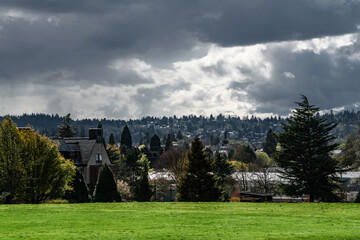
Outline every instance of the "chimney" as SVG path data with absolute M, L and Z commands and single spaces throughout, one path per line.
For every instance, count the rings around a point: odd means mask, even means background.
M 90 128 L 89 131 L 89 139 L 97 140 L 99 138 L 97 137 L 102 137 L 103 131 L 102 133 L 102 128 Z

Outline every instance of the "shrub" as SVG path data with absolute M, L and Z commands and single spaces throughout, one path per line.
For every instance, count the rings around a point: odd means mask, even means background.
M 94 192 L 94 202 L 119 202 L 122 200 L 121 197 L 120 192 L 118 191 L 114 176 L 110 168 L 106 163 L 100 170 L 97 183 L 96 184 Z

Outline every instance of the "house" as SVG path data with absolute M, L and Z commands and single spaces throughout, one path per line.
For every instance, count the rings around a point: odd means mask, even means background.
M 100 169 L 105 163 L 109 165 L 113 171 L 116 176 L 117 170 L 117 166 L 111 163 L 109 157 L 107 153 L 104 139 L 102 135 L 102 128 L 89 128 L 89 137 L 80 137 L 58 138 L 54 138 L 52 139 L 59 142 L 59 150 L 63 157 L 73 160 L 75 165 L 82 170 L 85 180 L 88 185 L 94 186 L 97 182 L 98 174 Z

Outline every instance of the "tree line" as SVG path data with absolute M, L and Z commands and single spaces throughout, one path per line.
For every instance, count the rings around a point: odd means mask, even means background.
M 311 105 L 306 97 L 302 95 L 302 101 L 296 103 L 298 106 L 293 113 L 281 126 L 281 131 L 274 133 L 270 128 L 265 139 L 264 152 L 255 152 L 253 145 L 244 143 L 237 146 L 230 157 L 206 148 L 201 138 L 196 135 L 188 146 L 174 146 L 169 132 L 163 145 L 156 133 L 150 138 L 149 145 L 134 146 L 132 135 L 127 124 L 123 127 L 120 140 L 120 146 L 117 145 L 114 134 L 110 134 L 107 149 L 112 163 L 118 166 L 117 180 L 108 165 L 104 165 L 100 172 L 97 183 L 91 196 L 80 171 L 75 171 L 71 162 L 62 158 L 56 149 L 56 145 L 38 132 L 18 129 L 10 118 L 5 118 L 0 127 L 0 192 L 8 203 L 15 199 L 21 202 L 40 202 L 46 199 L 62 196 L 73 202 L 102 201 L 148 201 L 156 199 L 160 182 L 150 182 L 149 175 L 150 168 L 165 169 L 171 173 L 174 180 L 178 201 L 227 201 L 231 192 L 234 188 L 234 179 L 231 175 L 236 171 L 249 171 L 249 167 L 266 177 L 268 167 L 277 166 L 283 180 L 279 186 L 280 191 L 290 196 L 309 197 L 309 201 L 342 201 L 342 183 L 338 173 L 359 167 L 359 135 L 350 135 L 342 145 L 343 152 L 335 159 L 332 152 L 339 147 L 334 132 L 337 124 L 319 114 L 319 108 Z M 75 130 L 70 123 L 70 114 L 58 128 L 59 135 L 64 136 L 75 135 Z M 44 189 L 43 184 L 53 179 L 57 190 Z M 55 162 L 52 167 L 56 166 L 57 171 L 44 171 L 48 162 Z M 38 198 L 34 197 L 38 192 L 42 188 L 46 194 Z M 227 135 L 222 141 L 227 145 Z M 49 178 L 45 173 L 54 175 Z M 102 121 L 97 127 L 103 127 Z
M 133 143 L 138 146 L 143 144 L 147 145 L 151 142 L 151 137 L 155 134 L 159 137 L 162 144 L 165 144 L 168 133 L 174 141 L 174 139 L 180 140 L 185 135 L 190 135 L 192 139 L 196 136 L 200 136 L 205 145 L 216 144 L 223 140 L 226 133 L 228 140 L 245 140 L 258 148 L 264 140 L 269 129 L 276 133 L 282 130 L 281 124 L 286 123 L 286 119 L 279 116 L 273 116 L 265 118 L 259 118 L 255 116 L 246 116 L 242 117 L 236 116 L 227 116 L 220 114 L 216 116 L 211 115 L 207 117 L 194 115 L 165 117 L 160 118 L 149 116 L 138 119 L 123 120 L 119 119 L 86 119 L 70 120 L 78 137 L 87 137 L 88 129 L 94 126 L 100 121 L 103 125 L 105 139 L 108 139 L 111 133 L 113 133 L 115 142 L 119 143 L 121 139 L 121 131 L 126 124 L 131 130 Z M 67 117 L 56 114 L 51 115 L 43 114 L 24 114 L 20 116 L 9 116 L 17 125 L 23 127 L 29 124 L 36 130 L 45 135 L 50 136 L 54 136 L 58 133 L 57 125 Z M 344 111 L 335 113 L 331 111 L 323 114 L 322 117 L 326 118 L 329 122 L 334 122 L 338 125 L 331 131 L 338 139 L 344 139 L 348 135 L 356 132 L 356 128 L 360 123 L 360 111 L 352 111 L 346 110 Z M 0 117 L 1 121 L 5 117 Z

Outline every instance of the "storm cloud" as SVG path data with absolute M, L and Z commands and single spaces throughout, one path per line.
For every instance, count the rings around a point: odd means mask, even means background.
M 2 0 L 0 4 L 0 114 L 20 114 L 24 112 L 71 113 L 78 118 L 91 117 L 127 118 L 141 117 L 145 115 L 204 114 L 226 113 L 239 115 L 248 114 L 288 114 L 301 93 L 323 109 L 329 109 L 355 106 L 360 100 L 357 94 L 360 90 L 359 71 L 359 51 L 360 1 L 356 0 L 303 0 L 295 1 L 275 0 L 241 1 L 229 0 L 221 1 L 209 0 L 179 1 L 154 0 L 150 1 L 84 0 L 75 1 L 43 0 Z

